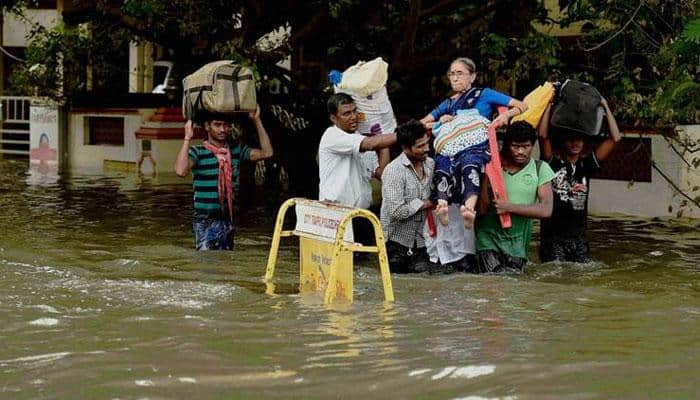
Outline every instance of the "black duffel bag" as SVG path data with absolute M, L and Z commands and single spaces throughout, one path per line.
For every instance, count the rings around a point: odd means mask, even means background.
M 566 80 L 561 86 L 559 90 L 558 100 L 554 105 L 550 122 L 551 125 L 564 135 L 573 133 L 591 136 L 595 136 L 600 133 L 602 122 L 605 112 L 601 102 L 602 97 L 595 87 L 588 84 L 572 80 Z

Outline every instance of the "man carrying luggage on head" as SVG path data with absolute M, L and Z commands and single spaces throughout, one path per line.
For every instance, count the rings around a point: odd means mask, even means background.
M 272 157 L 273 149 L 269 138 L 260 118 L 260 107 L 248 114 L 255 127 L 261 148 L 251 148 L 231 136 L 230 116 L 223 116 L 208 114 L 202 118 L 207 139 L 200 145 L 189 145 L 194 133 L 192 120 L 186 122 L 184 140 L 176 159 L 174 168 L 177 175 L 183 177 L 191 171 L 193 176 L 194 202 L 194 210 L 193 227 L 196 250 L 232 250 L 234 237 L 233 214 L 233 203 L 238 194 L 240 163 L 244 161 L 257 161 Z
M 591 175 L 600 168 L 600 163 L 608 157 L 621 137 L 616 121 L 605 99 L 601 97 L 601 104 L 604 109 L 608 127 L 609 137 L 588 154 L 584 153 L 584 140 L 587 136 L 580 133 L 559 129 L 555 147 L 550 136 L 550 123 L 551 105 L 546 109 L 538 128 L 538 135 L 540 140 L 541 158 L 549 163 L 556 176 L 552 181 L 553 197 L 553 210 L 551 218 L 542 220 L 541 229 L 540 258 L 542 262 L 554 261 L 589 262 L 589 248 L 586 236 L 587 226 L 587 208 Z

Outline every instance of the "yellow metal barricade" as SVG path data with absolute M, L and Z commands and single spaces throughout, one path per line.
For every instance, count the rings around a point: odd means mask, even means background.
M 274 230 L 267 266 L 265 281 L 270 283 L 273 279 L 281 237 L 298 236 L 300 249 L 300 289 L 301 293 L 324 291 L 324 303 L 329 304 L 336 300 L 353 301 L 353 252 L 377 253 L 386 302 L 394 300 L 392 285 L 384 238 L 378 218 L 368 210 L 351 208 L 302 198 L 293 198 L 284 202 L 279 209 Z M 352 227 L 350 223 L 353 218 L 365 218 L 373 225 L 376 246 L 364 246 L 352 241 Z M 297 216 L 297 223 L 294 230 L 282 230 L 287 210 L 294 205 Z

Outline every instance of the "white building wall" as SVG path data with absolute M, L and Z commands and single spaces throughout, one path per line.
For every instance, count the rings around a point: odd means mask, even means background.
M 696 200 L 700 199 L 700 168 L 694 166 L 693 162 L 700 162 L 700 131 L 700 125 L 687 125 L 678 127 L 679 139 L 692 154 L 686 154 L 685 158 L 689 163 L 681 163 L 681 180 L 679 183 L 683 191 Z M 687 216 L 691 216 L 695 218 L 700 218 L 700 209 L 683 197 L 677 195 L 676 198 L 680 204 L 678 208 L 681 211 Z M 687 204 L 683 205 L 684 201 Z
M 700 218 L 700 209 L 689 202 L 682 206 L 684 197 L 680 196 L 668 181 L 656 170 L 652 169 L 652 182 L 626 182 L 622 181 L 594 179 L 591 183 L 591 195 L 589 199 L 589 213 L 594 214 L 606 214 L 617 213 L 627 215 L 646 217 L 677 217 L 680 210 L 682 217 Z M 700 186 L 700 171 L 696 168 L 687 165 L 672 149 L 664 138 L 659 135 L 644 135 L 651 139 L 652 153 L 652 158 L 660 170 L 683 191 L 694 197 L 700 195 L 698 191 L 692 192 L 693 187 Z M 694 140 L 695 145 L 700 144 L 700 125 L 680 126 L 678 130 L 680 140 Z M 628 137 L 638 137 L 637 133 Z
M 26 10 L 26 16 L 32 23 L 29 24 L 13 15 L 7 13 L 3 15 L 3 46 L 8 47 L 26 47 L 28 42 L 27 37 L 32 27 L 33 23 L 37 23 L 45 27 L 52 27 L 58 24 L 61 20 L 61 15 L 57 10 L 43 9 L 31 10 Z
M 99 112 L 99 110 L 92 110 L 84 112 L 70 112 L 68 118 L 68 160 L 70 170 L 81 173 L 90 172 L 101 173 L 113 168 L 133 172 L 139 172 L 138 161 L 143 152 L 143 139 L 137 139 L 135 133 L 153 114 L 156 109 L 140 109 L 129 112 L 117 113 L 113 111 Z M 110 117 L 117 117 L 124 118 L 124 146 L 108 145 L 92 145 L 86 144 L 89 139 L 85 120 L 89 116 Z M 150 158 L 145 156 L 140 172 L 147 173 L 174 173 L 173 166 L 183 140 L 179 138 L 174 140 L 158 139 L 150 139 Z M 179 128 L 182 127 L 182 123 L 168 123 Z
M 70 113 L 68 119 L 68 137 L 69 165 L 72 170 L 91 171 L 102 171 L 106 161 L 111 161 L 135 163 L 141 150 L 135 136 L 135 131 L 141 126 L 143 119 L 141 113 L 117 114 L 107 112 L 103 113 L 95 111 L 83 113 Z M 89 134 L 86 130 L 86 118 L 91 116 L 106 117 L 119 117 L 124 119 L 124 145 L 88 145 Z

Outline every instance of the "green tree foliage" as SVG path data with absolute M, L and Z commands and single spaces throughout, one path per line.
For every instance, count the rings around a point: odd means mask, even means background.
M 622 123 L 652 126 L 700 122 L 700 85 L 698 81 L 700 30 L 698 0 L 558 0 L 564 18 L 556 21 L 549 16 L 542 0 L 395 0 L 389 1 L 341 0 L 65 0 L 64 25 L 51 29 L 34 28 L 25 64 L 20 66 L 12 79 L 15 90 L 69 100 L 79 91 L 127 91 L 127 50 L 129 40 L 153 42 L 165 50 L 162 58 L 175 61 L 177 80 L 210 60 L 231 59 L 250 65 L 261 79 L 260 102 L 274 118 L 266 122 L 280 160 L 289 174 L 290 184 L 308 182 L 308 188 L 292 192 L 312 196 L 316 189 L 308 174 L 320 134 L 328 122 L 323 103 L 328 93 L 325 75 L 329 69 L 344 69 L 358 61 L 381 56 L 390 64 L 389 92 L 398 118 L 421 117 L 447 95 L 449 88 L 445 73 L 451 60 L 464 55 L 475 59 L 479 71 L 476 85 L 491 86 L 521 98 L 545 79 L 575 78 L 593 83 L 608 99 Z M 565 26 L 585 20 L 580 38 L 558 39 L 534 29 L 533 22 Z M 272 49 L 256 46 L 260 37 L 282 26 L 292 33 L 285 44 Z M 20 15 L 30 0 L 2 0 L 2 9 Z M 293 71 L 285 71 L 276 64 L 291 55 Z M 90 74 L 91 89 L 85 86 Z
M 24 64 L 15 65 L 11 75 L 9 91 L 18 94 L 29 94 L 49 97 L 61 101 L 69 99 L 73 94 L 91 89 L 100 90 L 116 87 L 128 88 L 128 72 L 124 60 L 127 56 L 126 49 L 131 36 L 128 32 L 117 28 L 110 31 L 90 29 L 90 24 L 72 25 L 61 24 L 49 29 L 38 25 L 31 32 L 32 38 L 26 50 Z M 93 87 L 87 87 L 89 81 Z
M 570 62 L 569 68 L 588 71 L 589 77 L 610 96 L 622 118 L 629 123 L 651 126 L 657 126 L 700 122 L 700 67 L 700 9 L 697 0 L 668 1 L 664 0 L 578 0 L 567 2 L 568 18 L 561 22 L 566 24 L 575 21 L 589 21 L 582 37 L 581 46 L 585 55 L 579 63 Z
M 290 89 L 303 91 L 302 99 L 322 99 L 327 69 L 343 69 L 359 60 L 381 56 L 390 63 L 390 89 L 396 110 L 404 116 L 421 116 L 450 90 L 443 75 L 451 59 L 461 55 L 474 58 L 480 70 L 478 83 L 495 87 L 520 97 L 547 78 L 574 77 L 592 82 L 605 94 L 625 121 L 653 126 L 698 121 L 698 46 L 700 42 L 697 0 L 559 0 L 566 17 L 560 21 L 550 20 L 541 0 L 479 0 L 467 2 L 456 0 L 401 0 L 380 2 L 365 0 L 291 0 L 269 1 L 241 0 L 66 0 L 65 25 L 52 30 L 35 29 L 24 70 L 16 84 L 37 87 L 53 97 L 58 93 L 70 98 L 73 92 L 85 90 L 85 66 L 90 66 L 94 90 L 111 86 L 126 90 L 126 45 L 131 39 L 152 41 L 165 49 L 164 58 L 175 61 L 180 78 L 211 59 L 231 58 L 252 65 L 260 76 L 280 77 Z M 535 31 L 532 21 L 567 25 L 577 21 L 588 21 L 578 44 L 563 50 L 557 39 Z M 283 25 L 292 31 L 288 43 L 269 52 L 255 45 L 261 36 Z M 27 71 L 34 65 L 46 65 L 45 72 L 60 71 L 47 60 L 62 60 L 65 66 L 63 91 L 52 90 L 56 75 L 38 76 Z M 1 3 L 6 9 L 17 12 L 30 0 L 9 0 Z M 276 64 L 291 54 L 294 66 L 291 73 L 281 72 Z
M 302 50 L 305 58 L 324 64 L 322 68 L 344 68 L 358 60 L 381 56 L 391 63 L 394 89 L 411 94 L 430 93 L 426 103 L 444 95 L 446 86 L 439 82 L 451 58 L 467 54 L 479 61 L 481 37 L 488 31 L 515 40 L 533 32 L 528 20 L 544 17 L 544 9 L 535 1 L 492 1 L 482 0 L 473 2 L 412 0 L 377 2 L 367 0 L 259 1 L 219 0 L 140 0 L 136 1 L 74 0 L 67 3 L 64 18 L 67 26 L 86 22 L 92 42 L 77 52 L 89 58 L 77 64 L 94 66 L 110 61 L 107 56 L 98 60 L 100 51 L 108 54 L 123 45 L 126 32 L 136 39 L 154 42 L 166 49 L 166 58 L 175 60 L 182 76 L 211 59 L 228 58 L 247 61 L 265 73 L 276 70 L 274 65 L 289 54 L 298 56 Z M 271 52 L 262 51 L 255 46 L 256 41 L 267 32 L 285 25 L 290 27 L 292 34 L 288 45 Z M 53 40 L 47 41 L 45 32 L 36 30 L 33 37 L 37 47 L 45 47 L 47 52 L 66 51 L 64 47 L 46 45 L 60 40 L 56 35 L 63 34 L 67 37 L 61 42 L 68 45 L 72 29 L 62 28 L 51 33 Z M 316 85 L 309 79 L 294 80 L 294 84 L 321 87 L 326 83 L 318 73 Z M 110 34 L 118 43 L 97 40 L 101 32 Z M 83 90 L 80 86 L 72 87 L 66 82 L 65 94 L 69 96 L 73 90 Z M 512 24 L 513 10 L 517 10 L 518 24 Z M 119 60 L 123 65 L 110 65 L 116 69 L 123 69 L 124 60 Z M 11 3 L 16 10 L 21 0 Z M 74 62 L 64 56 L 64 62 Z
M 57 99 L 62 98 L 63 82 L 67 86 L 84 89 L 85 82 L 85 70 L 81 68 L 70 68 L 70 66 L 80 65 L 77 61 L 81 62 L 86 58 L 89 39 L 87 34 L 78 28 L 60 25 L 50 30 L 39 28 L 32 33 L 34 38 L 30 43 L 25 53 L 25 64 L 15 66 L 10 82 L 9 91 L 20 94 L 24 91 L 28 91 L 32 94 L 51 97 Z

